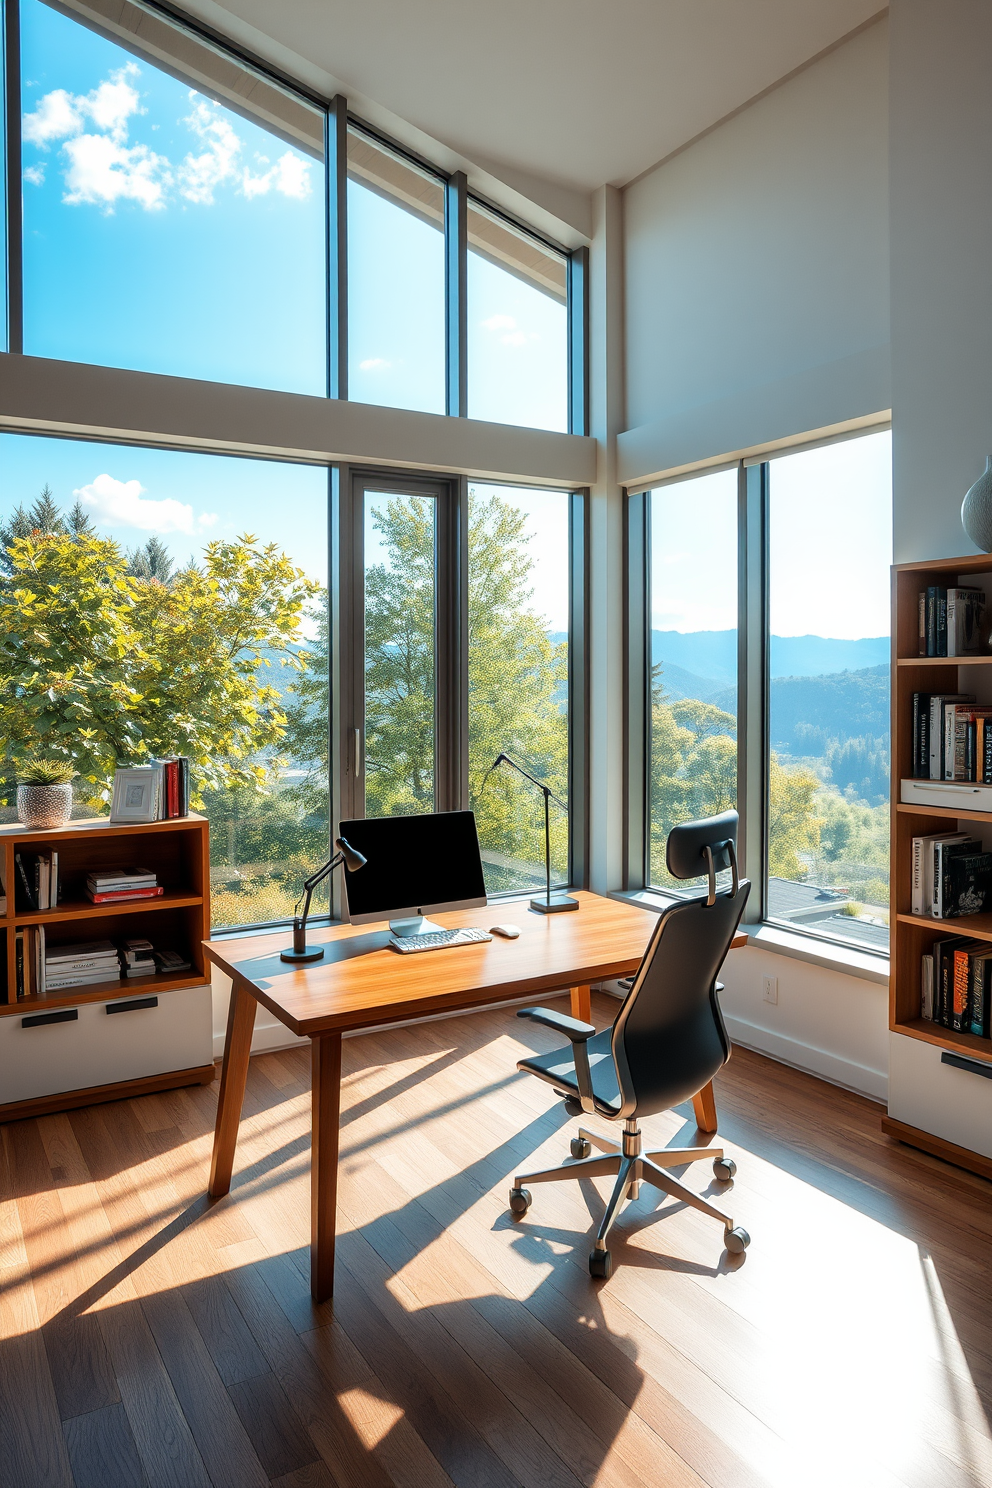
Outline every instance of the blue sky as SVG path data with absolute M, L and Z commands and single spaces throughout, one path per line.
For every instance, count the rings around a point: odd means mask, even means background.
M 771 460 L 770 484 L 770 616 L 772 633 L 781 636 L 814 635 L 846 639 L 887 636 L 890 628 L 890 567 L 892 557 L 891 436 L 888 430 Z M 736 468 L 659 488 L 652 496 L 652 627 L 683 632 L 736 628 L 737 620 Z
M 324 164 L 36 0 L 22 0 L 25 350 L 30 354 L 321 395 L 326 390 Z M 349 182 L 350 395 L 357 401 L 444 412 L 444 234 L 354 182 Z M 474 254 L 470 255 L 470 411 L 475 417 L 563 430 L 567 422 L 567 338 L 564 306 Z

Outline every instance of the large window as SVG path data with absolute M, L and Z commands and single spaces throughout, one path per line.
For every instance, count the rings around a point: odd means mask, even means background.
M 568 371 L 567 258 L 471 200 L 468 207 L 468 414 L 473 418 L 561 431 L 568 431 Z
M 505 753 L 555 793 L 549 816 L 553 882 L 568 883 L 569 867 L 569 787 L 569 495 L 477 483 L 469 485 L 469 527 L 468 622 L 469 798 L 478 823 L 487 888 L 490 893 L 544 887 L 545 859 L 543 796 L 534 786 L 505 763 L 490 773 L 498 754 Z
M 77 764 L 77 815 L 103 814 L 115 765 L 176 753 L 190 756 L 197 805 L 211 820 L 212 917 L 215 927 L 282 919 L 290 915 L 303 878 L 326 858 L 329 836 L 327 752 L 328 662 L 326 539 L 328 473 L 325 468 L 19 435 L 0 435 L 0 544 L 2 631 L 0 642 L 0 716 L 7 776 L 20 760 L 68 753 Z
M 148 0 L 72 0 L 8 0 L 7 42 L 19 51 L 0 72 L 21 88 L 20 126 L 0 186 L 19 181 L 2 214 L 11 234 L 0 300 L 0 348 L 42 357 L 356 401 L 584 434 L 584 274 L 575 258 L 494 209 L 469 198 L 465 174 L 448 175 L 391 144 L 348 115 L 346 99 L 320 100 L 223 47 L 192 20 L 179 22 Z
M 769 526 L 770 666 L 767 914 L 771 918 L 882 950 L 888 946 L 890 565 L 891 561 L 891 435 L 882 433 L 771 460 L 769 467 Z
M 170 29 L 174 55 L 166 71 L 138 44 L 124 48 L 40 0 L 21 0 L 21 59 L 23 188 L 24 350 L 29 354 L 323 395 L 326 383 L 323 121 L 321 114 L 242 68 L 236 78 L 230 60 Z M 227 85 L 210 87 L 211 72 Z M 233 109 L 221 97 L 240 100 Z
M 348 136 L 348 397 L 363 402 L 440 413 L 446 412 L 444 182 L 352 128 Z
M 649 649 L 650 666 L 649 877 L 652 884 L 676 887 L 664 864 L 667 838 L 672 826 L 737 806 L 737 560 L 738 474 L 736 468 L 657 489 L 650 494 Z
M 629 498 L 631 680 L 628 881 L 678 892 L 665 869 L 665 843 L 672 825 L 736 805 L 741 814 L 741 857 L 753 884 L 747 915 L 883 953 L 888 947 L 889 759 L 889 566 L 891 559 L 891 437 L 879 432 L 668 485 Z

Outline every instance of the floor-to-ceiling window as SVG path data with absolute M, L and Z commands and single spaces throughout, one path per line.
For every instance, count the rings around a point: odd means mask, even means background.
M 889 765 L 889 566 L 891 559 L 891 435 L 884 430 L 674 482 L 630 496 L 630 779 L 628 875 L 631 883 L 676 890 L 663 862 L 667 834 L 676 823 L 736 806 L 741 813 L 741 854 L 754 881 L 748 914 L 883 954 L 888 946 Z

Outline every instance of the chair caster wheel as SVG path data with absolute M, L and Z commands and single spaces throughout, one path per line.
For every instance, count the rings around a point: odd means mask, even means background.
M 570 1150 L 571 1156 L 575 1159 L 583 1159 L 589 1157 L 591 1152 L 591 1145 L 589 1141 L 579 1137 L 575 1137 L 570 1140 Z
M 719 1158 L 714 1160 L 713 1165 L 713 1171 L 717 1180 L 723 1182 L 729 1182 L 735 1176 L 737 1168 L 736 1162 L 732 1159 L 728 1158 Z
M 583 1115 L 583 1109 L 580 1101 L 571 1097 L 565 1097 L 564 1104 L 566 1113 L 571 1117 L 579 1117 Z
M 610 1250 L 594 1250 L 589 1257 L 589 1270 L 591 1277 L 599 1279 L 609 1279 L 612 1273 L 612 1258 Z
M 532 1202 L 532 1196 L 529 1190 L 522 1188 L 512 1188 L 509 1192 L 509 1205 L 514 1216 L 521 1217 L 528 1211 Z
M 725 1236 L 725 1249 L 732 1254 L 743 1254 L 750 1243 L 750 1237 L 747 1231 L 740 1226 L 726 1231 Z

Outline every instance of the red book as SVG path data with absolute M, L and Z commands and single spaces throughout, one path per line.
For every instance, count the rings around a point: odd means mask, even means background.
M 164 886 L 158 885 L 142 889 L 123 890 L 101 893 L 89 893 L 88 895 L 92 902 L 99 904 L 103 903 L 142 899 L 164 895 Z
M 178 763 L 175 759 L 166 763 L 166 807 L 167 817 L 171 819 L 178 816 Z

